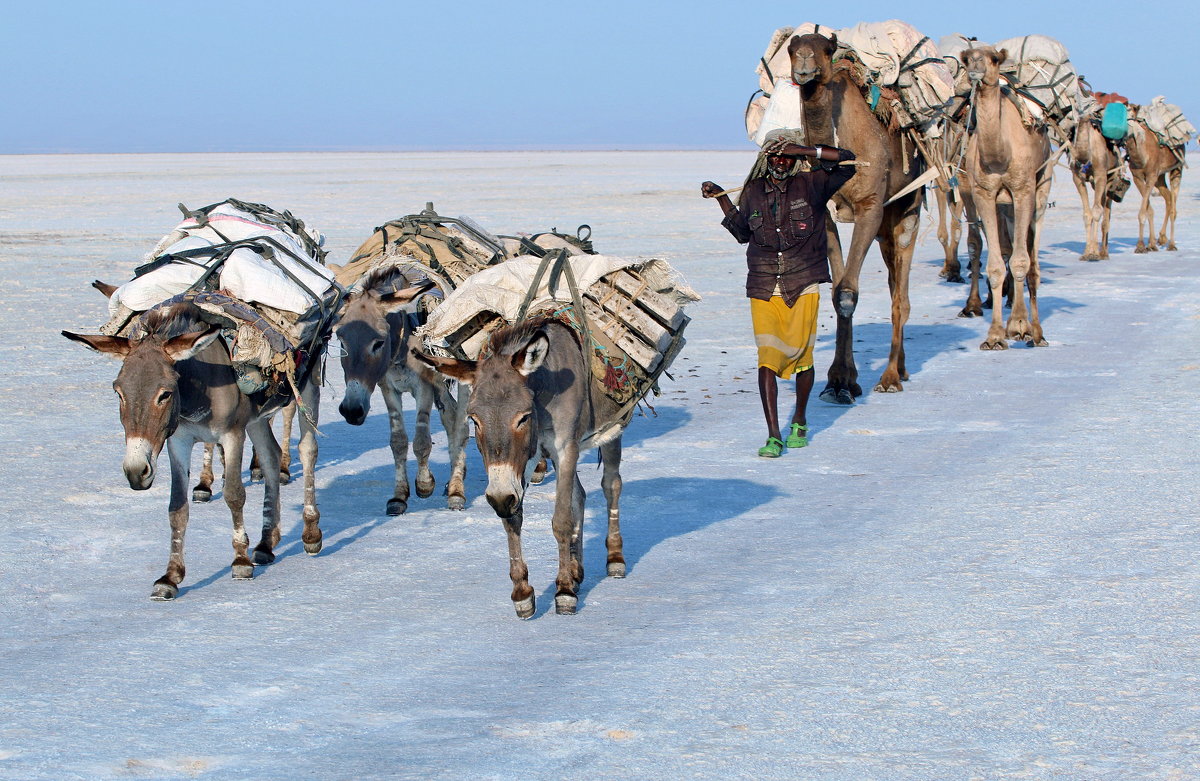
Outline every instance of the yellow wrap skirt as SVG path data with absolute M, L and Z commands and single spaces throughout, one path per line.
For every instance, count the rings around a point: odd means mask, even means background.
M 780 378 L 787 379 L 795 373 L 804 371 L 813 367 L 813 353 L 816 337 L 819 296 L 817 285 L 811 285 L 802 292 L 794 306 L 789 308 L 781 296 L 775 295 L 768 301 L 751 298 L 751 316 L 758 354 L 758 366 L 770 368 Z

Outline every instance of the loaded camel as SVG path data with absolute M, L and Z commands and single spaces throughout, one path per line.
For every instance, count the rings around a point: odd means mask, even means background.
M 1186 155 L 1184 145 L 1172 147 L 1163 144 L 1138 116 L 1139 107 L 1131 105 L 1134 121 L 1130 123 L 1130 133 L 1126 139 L 1127 158 L 1132 178 L 1142 197 L 1138 215 L 1139 238 L 1134 252 L 1139 254 L 1157 250 L 1163 245 L 1169 252 L 1177 249 L 1174 239 L 1174 232 L 1184 159 Z M 1164 218 L 1156 240 L 1154 230 L 1154 215 L 1150 198 L 1155 189 L 1164 198 Z
M 1086 245 L 1080 261 L 1104 260 L 1109 258 L 1108 248 L 1109 230 L 1113 200 L 1110 191 L 1112 185 L 1120 175 L 1121 162 L 1114 147 L 1102 134 L 1096 123 L 1086 118 L 1077 123 L 1071 147 L 1070 168 L 1075 185 L 1081 199 L 1086 235 Z M 1090 184 L 1093 196 L 1089 199 L 1087 189 Z
M 960 53 L 970 79 L 976 84 L 973 105 L 975 119 L 964 159 L 964 168 L 968 182 L 968 216 L 974 211 L 982 221 L 988 247 L 987 275 L 993 301 L 1001 296 L 1007 272 L 1013 276 L 1012 307 L 1007 326 L 1002 323 L 1002 308 L 994 305 L 990 329 L 980 349 L 988 350 L 1008 349 L 1007 339 L 1023 340 L 1035 346 L 1046 346 L 1037 310 L 1038 266 L 1038 217 L 1043 211 L 1052 180 L 1050 140 L 1044 126 L 1025 123 L 1013 97 L 1000 87 L 999 69 L 1008 52 L 988 46 L 976 46 Z M 1012 204 L 1011 256 L 1006 270 L 999 205 Z M 1026 309 L 1023 286 L 1029 289 L 1029 305 Z
M 799 85 L 806 145 L 831 145 L 852 150 L 859 161 L 869 162 L 831 199 L 840 219 L 855 223 L 845 262 L 835 224 L 827 221 L 834 308 L 837 318 L 835 354 L 821 398 L 831 403 L 850 404 L 862 393 L 853 354 L 853 316 L 859 299 L 859 280 L 863 262 L 872 241 L 877 240 L 887 269 L 891 301 L 892 340 L 887 366 L 874 390 L 878 392 L 900 392 L 907 375 L 902 332 L 909 315 L 908 281 L 919 222 L 920 192 L 912 192 L 885 206 L 885 202 L 921 174 L 923 166 L 914 146 L 906 149 L 899 129 L 891 130 L 872 112 L 860 86 L 853 80 L 845 59 L 835 64 L 832 58 L 837 48 L 837 35 L 808 34 L 793 37 L 788 45 L 793 81 Z

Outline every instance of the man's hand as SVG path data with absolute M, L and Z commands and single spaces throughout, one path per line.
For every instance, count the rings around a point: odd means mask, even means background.
M 838 158 L 839 162 L 843 162 L 847 161 L 856 160 L 856 155 L 851 151 L 847 149 L 838 149 Z
M 723 188 L 711 181 L 704 181 L 701 186 L 701 193 L 704 198 L 713 198 L 723 192 Z

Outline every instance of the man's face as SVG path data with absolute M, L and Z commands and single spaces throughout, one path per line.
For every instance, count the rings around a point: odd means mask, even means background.
M 790 157 L 775 155 L 769 155 L 767 159 L 768 172 L 774 177 L 778 179 L 786 178 L 789 174 L 795 161 Z

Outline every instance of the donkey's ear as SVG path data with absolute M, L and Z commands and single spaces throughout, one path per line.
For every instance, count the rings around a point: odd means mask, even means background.
M 130 340 L 124 337 L 101 335 L 85 335 L 73 333 L 65 330 L 60 333 L 70 340 L 78 342 L 98 352 L 123 358 L 130 352 Z
M 465 384 L 473 384 L 475 379 L 478 365 L 478 361 L 462 360 L 429 355 L 413 347 L 410 353 L 420 362 L 433 368 L 441 374 Z
M 524 376 L 529 376 L 543 365 L 549 348 L 549 339 L 543 330 L 539 330 L 525 345 L 513 355 L 512 362 L 513 367 Z
M 433 287 L 433 283 L 429 282 L 385 294 L 379 297 L 381 307 L 388 313 L 395 313 L 411 303 L 419 296 Z
M 220 334 L 221 327 L 213 325 L 207 331 L 190 333 L 175 337 L 170 340 L 164 345 L 164 349 L 170 359 L 176 362 L 192 358 L 215 341 Z
M 105 283 L 99 280 L 94 280 L 91 284 L 91 286 L 99 291 L 107 297 L 111 298 L 112 294 L 117 290 L 117 286 Z

